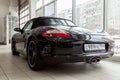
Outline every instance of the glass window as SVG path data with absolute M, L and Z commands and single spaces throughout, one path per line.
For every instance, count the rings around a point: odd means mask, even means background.
M 26 6 L 22 9 L 20 11 L 20 28 L 22 29 L 24 25 L 29 19 L 29 5 Z
M 111 35 L 115 42 L 114 49 L 114 53 L 118 55 L 120 55 L 120 0 L 107 0 L 107 10 L 106 8 L 107 14 L 107 32 Z
M 63 18 L 69 19 L 72 20 L 72 0 L 57 0 L 57 16 Z
M 54 16 L 55 14 L 55 3 L 54 2 L 50 4 L 46 6 L 45 7 L 45 16 Z
M 103 30 L 103 7 L 104 3 L 103 0 L 76 0 L 76 8 L 77 18 L 76 16 L 77 20 L 76 18 L 77 23 L 76 21 L 77 25 L 79 25 L 81 27 L 86 28 L 92 30 L 96 32 L 102 32 Z
M 47 18 L 45 19 L 39 19 L 35 21 L 34 22 L 33 26 L 35 27 L 44 26 L 60 26 L 58 25 L 67 26 L 71 26 L 69 27 L 75 26 L 73 22 L 72 24 L 72 21 L 67 20 L 63 19 L 51 18 Z
M 37 9 L 41 8 L 43 4 L 42 5 L 43 1 L 44 0 L 37 0 L 36 6 L 36 10 Z
M 120 1 L 118 0 L 108 0 L 108 8 L 106 9 L 107 11 L 107 15 L 108 13 L 107 18 L 107 27 L 108 29 L 107 30 L 110 35 L 117 38 L 118 36 L 120 39 L 120 12 L 119 14 L 120 10 Z
M 9 29 L 9 41 L 11 41 L 12 37 L 16 32 L 15 33 L 14 28 L 18 27 L 18 18 L 14 16 L 9 16 L 11 15 L 7 16 Z
M 43 15 L 43 9 L 41 8 L 42 9 L 38 9 L 36 12 L 36 17 L 44 16 Z
M 71 26 L 75 26 L 75 24 L 73 22 L 66 20 L 66 23 Z
M 67 25 L 66 21 L 64 20 L 60 20 L 62 24 Z
M 33 24 L 32 20 L 31 22 L 28 22 L 23 29 L 24 31 L 28 31 L 31 30 Z
M 54 0 L 44 0 L 44 4 L 47 4 L 53 1 Z

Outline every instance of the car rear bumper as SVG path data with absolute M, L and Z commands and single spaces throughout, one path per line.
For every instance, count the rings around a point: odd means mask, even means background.
M 82 41 L 78 41 L 78 42 L 71 43 L 57 44 L 52 48 L 52 52 L 48 53 L 45 53 L 41 54 L 40 58 L 44 60 L 43 61 L 50 63 L 54 63 L 58 62 L 56 63 L 60 62 L 63 63 L 78 62 L 83 62 L 88 59 L 96 57 L 100 57 L 101 59 L 108 58 L 113 56 L 113 52 L 112 52 L 110 47 L 107 46 L 106 50 L 105 51 L 101 51 L 87 52 L 84 51 L 84 43 L 86 42 Z M 99 42 L 100 44 L 102 43 L 107 44 L 104 42 Z M 48 51 L 50 51 L 49 48 Z M 98 43 L 97 41 L 96 43 Z
M 52 56 L 48 55 L 50 56 L 46 55 L 42 56 L 42 58 L 45 62 L 50 63 L 66 63 L 79 62 L 83 62 L 91 58 L 98 57 L 102 58 L 100 59 L 108 58 L 113 56 L 113 52 L 108 52 L 104 53 L 93 53 L 85 54 L 87 53 L 80 54 L 76 54 L 72 55 L 74 54 L 70 55 L 54 55 Z

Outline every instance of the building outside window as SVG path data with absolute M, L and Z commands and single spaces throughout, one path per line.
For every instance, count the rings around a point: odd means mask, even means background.
M 57 0 L 57 17 L 65 18 L 68 19 L 72 20 L 72 0 Z
M 36 7 L 36 17 L 44 16 L 43 15 L 43 0 L 37 0 Z
M 45 16 L 54 16 L 55 14 L 55 1 L 53 0 L 38 0 L 36 4 L 36 17 Z
M 120 0 L 108 0 L 108 4 L 106 5 L 108 5 L 106 11 L 107 9 L 107 15 L 108 13 L 107 18 L 107 31 L 111 36 L 120 38 Z
M 76 0 L 76 9 L 77 13 L 76 11 L 77 15 L 77 20 L 76 18 L 77 22 L 75 23 L 81 27 L 86 28 L 92 30 L 96 32 L 102 32 L 103 30 L 104 25 L 103 24 L 103 4 L 104 6 L 103 0 L 83 0 L 85 1 L 81 0 Z
M 45 16 L 54 16 L 55 14 L 55 3 L 53 2 L 45 6 Z
M 15 16 L 8 15 L 7 17 L 6 15 L 7 20 L 6 18 L 7 25 L 6 25 L 9 29 L 8 28 L 9 32 L 9 44 L 11 41 L 12 37 L 16 32 L 15 33 L 14 28 L 18 27 L 18 18 Z
M 116 55 L 120 55 L 120 0 L 107 0 L 107 5 L 106 3 L 107 7 L 106 9 L 107 15 L 107 24 L 106 22 L 107 26 L 107 32 L 111 35 L 115 42 L 114 53 L 115 51 Z
M 36 9 L 38 9 L 42 7 L 43 5 L 43 0 L 37 0 L 36 7 Z
M 48 4 L 53 1 L 55 0 L 44 0 L 44 5 Z
M 25 24 L 29 19 L 29 13 L 30 15 L 29 10 L 29 5 L 26 6 L 20 10 L 20 28 L 24 28 L 23 27 Z
M 43 8 L 39 8 L 41 9 L 36 10 L 36 17 L 44 16 L 43 15 Z

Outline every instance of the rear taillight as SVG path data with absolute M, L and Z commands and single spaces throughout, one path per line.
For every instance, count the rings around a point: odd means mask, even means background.
M 42 33 L 42 35 L 46 38 L 66 38 L 64 39 L 70 38 L 70 35 L 61 30 L 55 29 L 51 29 L 49 30 L 48 30 Z

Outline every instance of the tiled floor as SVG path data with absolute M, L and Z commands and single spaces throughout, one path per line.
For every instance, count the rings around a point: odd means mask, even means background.
M 4 45 L 0 46 L 0 80 L 120 80 L 120 63 L 118 62 L 102 61 L 99 63 L 95 65 L 92 65 L 83 63 L 79 63 L 65 64 L 48 67 L 43 70 L 39 71 L 34 71 L 30 70 L 24 57 L 12 56 L 10 51 L 10 47 L 8 46 L 2 46 Z

